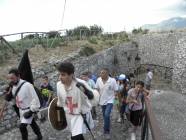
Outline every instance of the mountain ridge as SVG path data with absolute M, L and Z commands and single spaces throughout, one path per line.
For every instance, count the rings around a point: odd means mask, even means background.
M 180 17 L 175 17 L 165 20 L 161 21 L 160 23 L 154 24 L 146 24 L 141 27 L 143 29 L 149 29 L 150 31 L 165 30 L 172 30 L 186 28 L 186 18 Z

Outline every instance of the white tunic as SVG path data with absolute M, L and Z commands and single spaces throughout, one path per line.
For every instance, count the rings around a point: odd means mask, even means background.
M 95 88 L 98 89 L 98 90 L 100 94 L 100 100 L 99 104 L 101 105 L 105 105 L 109 103 L 113 103 L 114 102 L 115 94 L 118 89 L 118 86 L 115 79 L 110 77 L 108 79 L 104 84 L 101 77 L 100 76 L 97 80 Z
M 92 106 L 91 106 L 90 102 L 85 94 L 77 87 L 76 86 L 77 81 L 75 80 L 73 80 L 70 87 L 67 89 L 64 88 L 64 85 L 60 80 L 57 84 L 57 92 L 58 100 L 57 105 L 64 108 L 66 116 L 68 126 L 71 132 L 72 136 L 75 136 L 84 133 L 85 127 L 81 113 L 84 114 L 86 114 L 90 112 Z
M 27 82 L 23 84 L 18 93 L 16 97 L 15 98 L 15 100 L 16 104 L 19 109 L 20 115 L 20 119 L 21 123 L 25 123 L 30 124 L 32 121 L 33 117 L 31 117 L 27 119 L 26 120 L 23 116 L 24 112 L 28 112 L 26 111 L 30 110 L 34 112 L 39 110 L 40 106 L 39 98 L 38 97 L 33 86 L 33 85 L 28 82 Z M 17 88 L 21 85 L 21 83 L 25 81 L 20 79 L 19 83 L 15 86 L 13 86 L 12 91 L 13 96 L 15 96 L 15 92 L 16 92 Z

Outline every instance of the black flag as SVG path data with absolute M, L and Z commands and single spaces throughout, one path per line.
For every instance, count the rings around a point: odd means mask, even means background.
M 31 84 L 35 84 L 34 83 L 32 72 L 30 63 L 28 55 L 28 51 L 27 49 L 24 53 L 22 58 L 19 64 L 18 69 L 19 70 L 21 79 L 25 80 L 31 83 Z
M 24 53 L 22 58 L 19 64 L 18 69 L 19 70 L 21 79 L 25 80 L 29 82 L 34 85 L 34 81 L 33 77 L 30 63 L 28 55 L 28 51 L 27 49 Z M 38 88 L 34 86 L 34 88 L 39 99 L 40 103 L 41 106 L 43 103 L 43 99 L 39 89 Z

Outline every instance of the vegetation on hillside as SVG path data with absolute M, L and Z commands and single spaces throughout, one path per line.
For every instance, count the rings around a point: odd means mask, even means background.
M 95 52 L 99 51 L 106 48 L 110 47 L 116 44 L 124 42 L 129 41 L 129 39 L 128 35 L 125 31 L 116 33 L 103 33 L 103 29 L 102 27 L 97 25 L 94 25 L 89 27 L 85 26 L 79 26 L 73 29 L 67 30 L 63 33 L 59 31 L 51 31 L 47 33 L 39 33 L 22 35 L 22 39 L 17 40 L 9 43 L 16 51 L 16 53 L 20 54 L 26 49 L 30 49 L 36 47 L 41 47 L 46 51 L 51 51 L 52 49 L 56 49 L 56 47 L 65 47 L 70 49 L 73 45 L 77 47 L 77 48 L 82 46 L 83 45 L 87 45 L 85 46 L 91 48 L 95 49 Z M 7 45 L 5 44 L 0 43 L 0 58 L 1 64 L 12 57 L 12 53 Z
M 133 29 L 132 32 L 132 34 L 146 34 L 150 31 L 147 29 L 142 29 L 141 27 L 137 29 Z

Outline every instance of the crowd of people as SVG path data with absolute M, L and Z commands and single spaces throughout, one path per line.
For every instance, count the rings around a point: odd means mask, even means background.
M 56 66 L 59 73 L 59 80 L 57 83 L 57 93 L 58 101 L 57 103 L 58 109 L 64 109 L 66 117 L 67 125 L 71 133 L 71 140 L 85 140 L 83 135 L 86 131 L 87 127 L 94 128 L 94 120 L 98 119 L 96 108 L 101 107 L 103 118 L 103 133 L 106 139 L 110 139 L 111 125 L 111 115 L 114 105 L 118 111 L 118 118 L 117 122 L 122 123 L 127 119 L 130 121 L 133 126 L 133 133 L 135 134 L 136 131 L 141 124 L 143 115 L 143 99 L 149 97 L 149 91 L 151 87 L 151 83 L 153 74 L 150 68 L 147 69 L 147 73 L 146 77 L 144 81 L 137 81 L 133 73 L 130 73 L 128 76 L 124 74 L 119 74 L 119 76 L 111 76 L 108 68 L 102 68 L 100 72 L 98 77 L 94 74 L 88 71 L 81 73 L 80 77 L 78 78 L 74 76 L 75 69 L 73 64 L 69 62 L 61 63 Z M 11 94 L 6 94 L 5 100 L 10 101 L 14 101 L 13 105 L 18 108 L 18 114 L 20 118 L 20 131 L 22 136 L 22 140 L 27 140 L 28 138 L 27 125 L 30 125 L 33 130 L 37 136 L 36 139 L 41 140 L 42 139 L 42 135 L 39 127 L 34 119 L 33 114 L 38 111 L 40 107 L 47 107 L 52 99 L 54 95 L 54 88 L 50 84 L 49 79 L 45 74 L 42 78 L 42 82 L 40 86 L 40 91 L 43 97 L 44 101 L 41 106 L 36 92 L 31 84 L 21 79 L 18 69 L 11 69 L 9 72 L 8 77 L 12 86 L 11 87 Z M 99 96 L 99 100 L 94 104 L 90 101 L 94 100 L 95 96 Z M 96 95 L 97 92 L 100 95 Z

